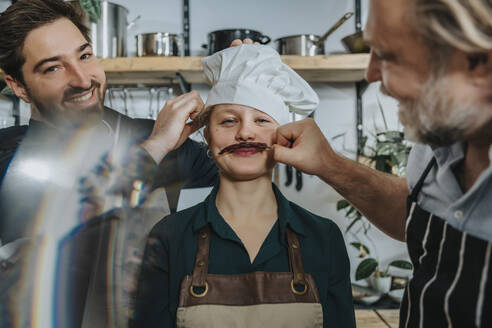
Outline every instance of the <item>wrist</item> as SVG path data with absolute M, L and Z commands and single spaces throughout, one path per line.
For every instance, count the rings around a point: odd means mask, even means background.
M 328 151 L 324 152 L 322 156 L 321 167 L 319 177 L 327 183 L 331 185 L 336 183 L 337 179 L 337 176 L 342 175 L 346 165 L 345 158 L 339 155 L 331 149 Z
M 154 160 L 158 165 L 162 160 L 169 152 L 169 147 L 164 143 L 158 141 L 152 138 L 149 138 L 145 140 L 145 141 L 141 143 L 141 147 L 145 149 Z

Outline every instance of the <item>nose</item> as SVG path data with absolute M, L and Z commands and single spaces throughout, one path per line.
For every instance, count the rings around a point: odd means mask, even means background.
M 249 124 L 242 122 L 239 127 L 239 130 L 237 131 L 236 138 L 239 141 L 249 141 L 254 140 L 256 135 L 254 130 Z
M 380 81 L 382 80 L 381 67 L 380 68 L 381 63 L 379 59 L 375 56 L 372 50 L 371 49 L 370 56 L 369 64 L 368 66 L 365 73 L 365 77 L 368 82 L 375 82 Z
M 72 65 L 71 64 L 70 71 L 71 74 L 70 79 L 70 86 L 74 88 L 88 89 L 92 86 L 92 81 L 89 72 L 85 71 L 81 66 L 76 63 Z

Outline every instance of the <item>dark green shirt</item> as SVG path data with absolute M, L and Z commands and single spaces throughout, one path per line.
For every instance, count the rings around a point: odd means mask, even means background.
M 290 202 L 273 186 L 278 205 L 278 219 L 269 233 L 252 264 L 246 249 L 236 234 L 218 212 L 215 203 L 218 186 L 216 186 L 204 202 L 188 209 L 168 216 L 156 224 L 149 235 L 139 280 L 134 327 L 175 327 L 179 293 L 181 282 L 184 276 L 192 273 L 197 249 L 197 238 L 200 229 L 208 223 L 211 227 L 210 258 L 209 273 L 218 274 L 240 274 L 258 271 L 273 272 L 289 272 L 288 252 L 285 231 L 287 224 L 298 236 L 302 252 L 304 271 L 312 275 L 317 285 L 323 309 L 324 327 L 355 327 L 355 321 L 349 272 L 349 261 L 342 235 L 335 223 L 328 219 L 320 217 Z

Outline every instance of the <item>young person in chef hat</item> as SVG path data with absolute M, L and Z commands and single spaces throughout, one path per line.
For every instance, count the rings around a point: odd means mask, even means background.
M 349 262 L 341 232 L 331 220 L 316 215 L 287 200 L 272 182 L 272 173 L 275 163 L 270 148 L 275 142 L 275 134 L 277 127 L 288 122 L 291 112 L 307 114 L 315 110 L 319 102 L 318 96 L 300 76 L 282 62 L 278 53 L 270 47 L 259 45 L 244 45 L 227 49 L 203 59 L 204 71 L 212 88 L 207 98 L 206 109 L 201 118 L 205 126 L 204 134 L 209 147 L 208 155 L 213 157 L 220 171 L 220 180 L 205 201 L 195 206 L 168 216 L 155 225 L 149 236 L 140 275 L 134 327 L 355 327 L 349 270 Z

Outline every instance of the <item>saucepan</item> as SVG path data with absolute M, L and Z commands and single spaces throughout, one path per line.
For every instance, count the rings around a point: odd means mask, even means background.
M 262 32 L 250 29 L 236 28 L 238 29 L 232 29 L 218 30 L 208 33 L 208 45 L 203 45 L 204 48 L 208 48 L 210 55 L 221 50 L 228 48 L 233 40 L 238 39 L 243 40 L 247 38 L 252 40 L 261 44 L 267 44 L 271 41 L 270 37 L 266 36 Z
M 348 12 L 341 18 L 322 36 L 311 34 L 303 34 L 287 36 L 275 40 L 278 52 L 282 55 L 291 55 L 312 56 L 325 54 L 325 46 L 324 42 L 328 37 L 354 14 L 353 12 Z
M 158 32 L 154 33 L 145 33 L 136 35 L 137 49 L 137 57 L 150 56 L 181 56 L 183 47 L 183 40 L 181 35 L 164 32 Z
M 364 40 L 363 37 L 363 33 L 364 32 L 360 31 L 345 37 L 341 40 L 343 44 L 348 51 L 352 53 L 368 53 L 370 50 L 370 48 Z

